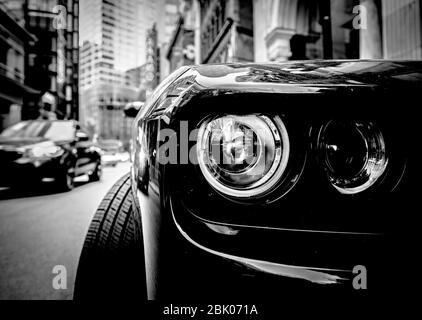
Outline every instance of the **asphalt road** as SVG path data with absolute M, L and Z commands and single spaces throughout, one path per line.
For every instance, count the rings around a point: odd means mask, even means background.
M 74 282 L 78 262 L 84 239 L 95 210 L 105 194 L 120 177 L 129 171 L 129 163 L 121 163 L 115 168 L 105 168 L 102 181 L 93 183 L 84 182 L 84 177 L 80 178 L 76 188 L 70 192 L 64 193 L 55 193 L 54 188 L 48 185 L 41 190 L 20 191 L 14 190 L 0 190 L 0 299 L 72 299 Z M 65 266 L 67 275 L 67 289 L 53 289 L 53 280 L 56 275 L 52 269 L 58 265 Z

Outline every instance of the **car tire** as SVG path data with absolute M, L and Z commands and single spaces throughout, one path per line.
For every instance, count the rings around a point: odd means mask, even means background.
M 144 255 L 139 234 L 135 225 L 132 203 L 133 199 L 130 184 L 129 174 L 121 178 L 111 189 L 102 201 L 93 218 L 87 234 L 80 258 L 75 283 L 74 300 L 90 300 L 94 299 L 105 300 L 146 300 L 145 272 Z
M 94 171 L 90 174 L 89 179 L 92 182 L 99 181 L 101 180 L 102 172 L 102 168 L 101 161 L 97 161 L 96 164 Z
M 65 168 L 65 169 L 60 175 L 57 179 L 58 186 L 60 190 L 65 191 L 69 191 L 73 189 L 74 189 L 74 178 L 75 174 L 74 173 L 74 168 L 73 170 L 71 166 Z

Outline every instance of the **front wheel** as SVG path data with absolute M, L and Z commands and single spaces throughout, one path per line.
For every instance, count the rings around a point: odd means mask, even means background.
M 100 160 L 98 161 L 97 161 L 94 169 L 92 173 L 90 174 L 89 179 L 92 182 L 99 181 L 101 180 L 102 172 L 102 165 Z
M 135 223 L 133 215 L 133 203 L 129 173 L 118 181 L 107 194 L 101 203 L 94 216 L 87 234 L 80 258 L 75 283 L 74 300 L 90 300 L 94 299 L 109 300 L 113 299 L 146 300 L 145 270 L 144 257 L 142 241 L 135 234 Z
M 74 187 L 74 177 L 75 173 L 74 172 L 74 168 L 73 168 L 69 166 L 65 168 L 63 172 L 56 178 L 58 186 L 61 190 L 65 191 L 69 191 L 73 189 Z

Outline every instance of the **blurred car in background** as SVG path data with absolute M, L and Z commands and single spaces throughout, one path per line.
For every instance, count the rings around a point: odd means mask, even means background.
M 124 149 L 123 142 L 119 140 L 113 139 L 109 139 L 105 140 L 100 140 L 97 144 L 101 150 L 102 154 L 102 162 L 104 166 L 116 166 L 120 162 L 124 162 L 129 160 L 129 155 Z
M 78 123 L 72 120 L 33 120 L 20 122 L 3 131 L 0 135 L 0 186 L 4 187 L 17 186 L 22 186 L 30 181 L 36 182 L 53 180 L 60 189 L 65 191 L 73 189 L 75 177 L 87 174 L 91 181 L 97 181 L 101 179 L 102 168 L 100 150 L 91 142 L 88 134 L 82 130 Z
M 125 151 L 123 152 L 119 155 L 120 157 L 120 161 L 123 162 L 127 162 L 131 159 L 130 158 L 129 152 Z
M 123 111 L 124 111 L 125 116 L 130 118 L 134 118 L 143 107 L 145 103 L 141 101 L 132 101 L 134 102 L 127 103 L 125 106 Z

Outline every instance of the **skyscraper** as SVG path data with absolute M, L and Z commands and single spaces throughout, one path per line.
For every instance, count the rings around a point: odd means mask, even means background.
M 112 114 L 115 122 L 124 123 L 123 112 L 114 112 L 122 109 L 126 103 L 138 99 L 140 88 L 135 86 L 129 71 L 139 68 L 147 62 L 147 46 L 148 31 L 155 26 L 157 34 L 157 46 L 160 50 L 168 40 L 171 34 L 171 19 L 164 19 L 167 13 L 177 12 L 178 0 L 80 0 L 80 28 L 81 32 L 80 41 L 81 50 L 80 65 L 81 116 L 82 122 L 91 126 L 95 122 L 96 129 L 102 137 L 112 138 L 110 134 L 108 113 Z M 126 137 L 126 133 L 116 134 L 113 128 L 115 138 Z M 160 64 L 156 70 L 163 70 Z M 107 118 L 107 122 L 100 120 Z
M 114 69 L 124 73 L 127 70 L 141 66 L 146 62 L 146 47 L 147 30 L 151 29 L 155 23 L 158 32 L 159 44 L 168 41 L 171 35 L 167 21 L 163 16 L 167 16 L 167 11 L 170 13 L 177 11 L 177 6 L 178 0 L 126 0 L 122 1 L 114 0 L 81 0 L 80 27 L 81 32 L 80 37 L 80 45 L 82 46 L 88 42 L 97 46 L 99 54 L 97 63 L 98 71 L 103 70 L 107 79 L 109 69 Z M 85 84 L 81 84 L 81 88 L 85 89 Z M 165 4 L 169 1 L 169 5 Z
M 80 78 L 81 101 L 80 109 L 82 122 L 86 125 L 92 127 L 104 138 L 127 139 L 129 127 L 127 125 L 122 110 L 126 103 L 137 99 L 139 94 L 139 88 L 135 87 L 127 71 L 138 67 L 145 63 L 146 59 L 145 46 L 148 27 L 152 27 L 155 21 L 159 20 L 160 5 L 164 0 L 153 1 L 141 0 L 81 0 L 80 26 L 81 34 L 80 40 L 81 50 Z M 116 128 L 121 128 L 121 132 Z
M 140 27 L 139 12 L 140 0 L 127 0 L 123 1 L 109 0 L 81 0 L 81 6 L 80 25 L 81 35 L 80 40 L 81 52 L 80 75 L 81 73 L 80 85 L 81 101 L 80 110 L 82 123 L 92 131 L 100 134 L 104 138 L 122 138 L 127 134 L 118 130 L 126 128 L 122 110 L 125 104 L 136 97 L 136 88 L 129 88 L 126 80 L 125 71 L 136 66 L 140 63 L 141 52 L 139 32 Z
M 122 1 L 110 0 L 81 0 L 81 20 L 80 29 L 82 30 L 80 38 L 80 45 L 87 41 L 101 46 L 102 54 L 100 58 L 103 61 L 113 65 L 115 69 L 123 71 L 140 65 L 144 62 L 144 58 L 142 54 L 145 40 L 143 35 L 145 27 L 143 18 L 144 7 L 143 9 L 141 0 L 126 0 Z

